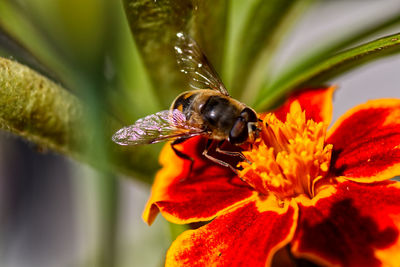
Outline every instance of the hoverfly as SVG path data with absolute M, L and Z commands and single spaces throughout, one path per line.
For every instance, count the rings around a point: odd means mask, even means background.
M 120 129 L 113 135 L 112 140 L 121 145 L 131 145 L 150 144 L 165 141 L 174 140 L 171 144 L 173 150 L 179 157 L 193 161 L 191 157 L 176 149 L 175 146 L 191 137 L 201 135 L 209 138 L 202 154 L 214 162 L 230 168 L 236 173 L 236 169 L 226 162 L 209 155 L 209 150 L 213 142 L 217 140 L 216 152 L 228 155 L 245 157 L 239 152 L 225 151 L 220 148 L 226 140 L 233 145 L 239 145 L 255 139 L 260 131 L 259 120 L 255 111 L 241 102 L 231 98 L 220 78 L 194 40 L 183 33 L 178 33 L 175 48 L 178 64 L 183 72 L 189 77 L 189 85 L 194 89 L 182 93 L 174 100 L 169 110 L 164 110 L 137 120 L 134 124 Z

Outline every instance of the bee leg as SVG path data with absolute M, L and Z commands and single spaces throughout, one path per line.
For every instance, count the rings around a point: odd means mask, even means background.
M 171 147 L 177 156 L 181 158 L 186 160 L 190 160 L 190 166 L 188 174 L 188 177 L 192 171 L 192 170 L 194 163 L 194 159 L 188 155 L 182 152 L 177 149 L 176 149 L 175 145 L 182 143 L 188 139 L 189 138 L 177 138 L 179 139 L 175 139 L 171 144 Z
M 223 140 L 219 142 L 216 148 L 216 152 L 226 155 L 231 156 L 237 156 L 241 158 L 241 159 L 246 161 L 246 162 L 250 164 L 253 163 L 249 161 L 241 152 L 237 151 L 232 151 L 222 150 L 221 147 L 225 141 L 226 140 Z
M 212 138 L 207 141 L 207 144 L 202 154 L 207 158 L 215 163 L 216 163 L 223 166 L 231 169 L 234 173 L 240 177 L 238 172 L 233 166 L 228 163 L 214 157 L 208 154 L 209 149 L 211 146 L 213 142 Z

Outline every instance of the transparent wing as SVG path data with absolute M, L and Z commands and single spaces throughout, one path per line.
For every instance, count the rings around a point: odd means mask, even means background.
M 138 120 L 132 125 L 123 128 L 119 130 L 113 135 L 112 140 L 116 143 L 122 145 L 131 145 L 150 144 L 173 139 L 180 137 L 189 137 L 202 134 L 206 131 L 201 129 L 187 125 L 185 115 L 180 111 L 176 109 L 172 111 L 166 110 L 150 115 Z
M 221 80 L 218 75 L 201 50 L 197 44 L 193 39 L 186 35 L 180 32 L 176 34 L 178 39 L 174 48 L 176 52 L 177 56 L 177 60 L 182 72 L 188 75 L 190 80 L 190 86 L 195 89 L 211 89 L 216 90 L 220 92 L 225 95 L 229 96 L 229 94 Z

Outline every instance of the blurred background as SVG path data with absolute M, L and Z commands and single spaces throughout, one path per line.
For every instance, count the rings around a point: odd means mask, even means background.
M 157 168 L 157 154 L 162 145 L 148 146 L 140 150 L 135 159 L 142 177 L 128 177 L 109 170 L 98 170 L 69 158 L 44 149 L 10 133 L 1 130 L 0 135 L 0 266 L 162 266 L 165 253 L 178 230 L 169 225 L 160 215 L 152 226 L 148 227 L 141 219 L 141 214 L 149 196 L 151 180 Z M 172 88 L 160 98 L 160 90 L 152 81 L 130 32 L 122 1 L 114 0 L 0 0 L 0 56 L 17 60 L 35 69 L 66 88 L 94 110 L 88 118 L 87 124 L 102 132 L 102 126 L 96 120 L 105 110 L 122 125 L 132 124 L 136 119 L 163 109 L 167 109 L 177 93 L 188 88 Z M 299 15 L 298 19 L 281 43 L 272 62 L 271 75 L 280 72 L 297 57 L 342 35 L 400 13 L 400 4 L 399 0 L 369 1 L 315 1 Z M 334 100 L 334 120 L 351 107 L 374 98 L 400 98 L 400 55 L 394 55 L 366 65 L 330 81 L 339 87 Z M 245 7 L 249 4 L 244 1 L 232 1 L 228 22 L 229 26 L 225 56 L 235 49 L 235 30 L 240 27 Z M 107 150 L 111 143 L 108 139 L 98 141 L 98 146 L 94 152 L 100 162 L 109 160 Z M 400 25 L 397 23 L 365 39 L 370 40 L 400 31 Z M 229 66 L 221 70 L 218 66 L 224 81 L 229 76 Z M 162 65 L 162 58 L 151 59 Z M 224 57 L 223 62 L 231 62 Z

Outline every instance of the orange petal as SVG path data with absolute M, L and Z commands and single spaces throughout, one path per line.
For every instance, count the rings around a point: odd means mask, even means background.
M 339 119 L 328 133 L 327 143 L 333 144 L 331 171 L 335 176 L 345 176 L 349 179 L 359 182 L 372 182 L 386 180 L 400 174 L 400 99 L 383 99 L 368 102 L 352 109 Z
M 157 174 L 152 188 L 152 192 L 143 214 L 143 218 L 148 224 L 152 223 L 160 211 L 166 219 L 174 223 L 184 224 L 194 222 L 210 220 L 228 208 L 239 204 L 251 197 L 253 192 L 249 186 L 236 177 L 234 173 L 228 168 L 215 164 L 210 161 L 205 159 L 201 154 L 205 148 L 206 140 L 200 137 L 192 137 L 176 148 L 194 159 L 194 164 L 192 170 L 189 175 L 190 164 L 190 160 L 186 160 L 177 156 L 169 144 L 164 147 L 160 156 L 160 162 L 163 167 Z
M 227 211 L 227 213 L 218 217 L 210 223 L 196 230 L 189 230 L 180 235 L 172 244 L 167 254 L 166 262 L 166 266 L 263 266 L 270 265 L 273 256 L 276 251 L 289 243 L 293 236 L 296 227 L 296 223 L 298 215 L 297 207 L 294 202 L 287 202 L 282 207 L 278 207 L 275 198 L 275 204 L 271 204 L 268 200 L 264 203 L 255 200 L 240 207 L 234 210 Z
M 400 221 L 400 182 L 387 181 L 371 184 L 361 184 L 340 179 L 336 189 L 336 193 L 329 197 L 320 199 L 312 206 L 299 205 L 299 218 L 298 227 L 292 243 L 292 251 L 296 257 L 306 258 L 324 266 L 397 266 L 400 262 L 400 237 L 399 233 Z
M 332 117 L 332 99 L 333 93 L 336 87 L 332 86 L 327 88 L 307 89 L 296 92 L 292 95 L 289 98 L 281 107 L 274 111 L 275 115 L 282 121 L 286 121 L 286 115 L 290 110 L 290 106 L 295 100 L 299 101 L 301 108 L 306 111 L 306 119 L 312 119 L 316 122 L 323 122 L 327 125 L 329 125 L 331 121 Z

